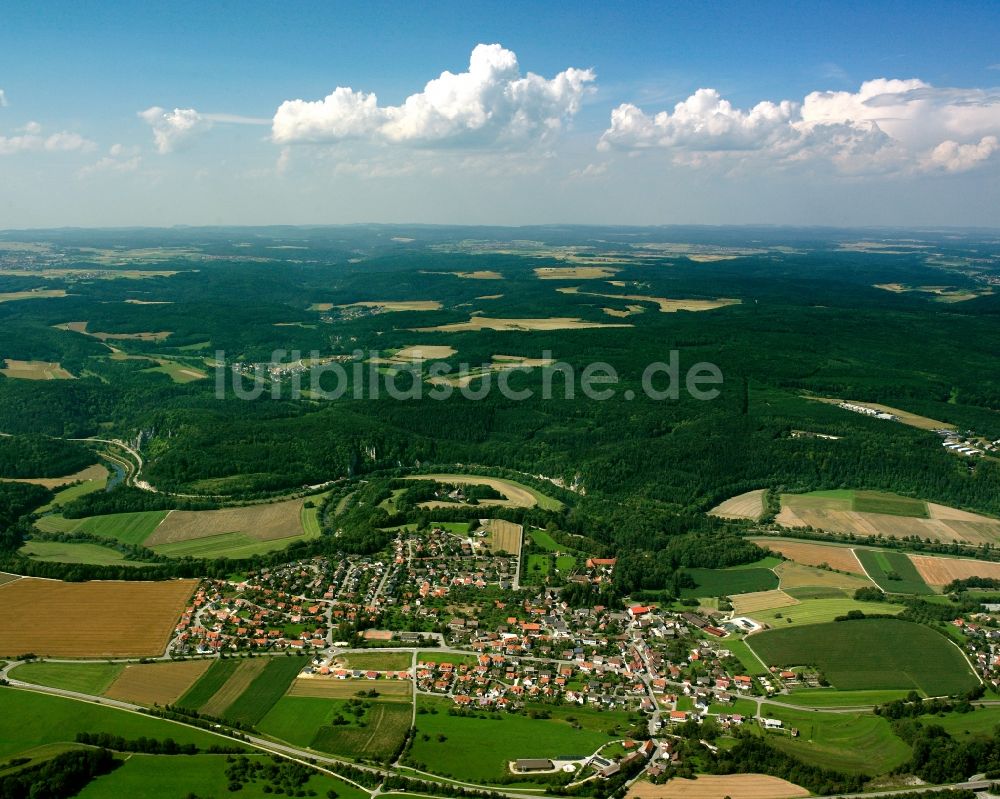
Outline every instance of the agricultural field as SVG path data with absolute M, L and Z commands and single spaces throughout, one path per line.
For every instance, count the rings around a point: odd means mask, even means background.
M 509 773 L 507 763 L 512 760 L 528 757 L 554 757 L 560 755 L 588 755 L 613 738 L 607 732 L 618 725 L 623 733 L 628 724 L 629 714 L 615 711 L 596 711 L 590 708 L 545 706 L 551 713 L 552 719 L 532 719 L 524 715 L 498 715 L 482 719 L 475 715 L 454 717 L 447 712 L 453 704 L 449 700 L 421 698 L 418 706 L 432 712 L 418 713 L 416 717 L 416 732 L 408 764 L 420 763 L 433 773 L 456 779 L 489 783 L 500 779 Z M 570 719 L 575 719 L 581 729 L 574 729 Z
M 229 779 L 225 776 L 228 764 L 226 755 L 201 754 L 190 756 L 174 756 L 131 754 L 120 768 L 91 782 L 77 796 L 83 799 L 158 799 L 169 796 L 195 796 L 218 797 L 230 795 Z M 368 796 L 366 792 L 331 776 L 313 771 L 312 775 L 301 790 L 320 796 L 327 796 L 329 791 L 344 799 L 364 799 Z M 237 795 L 242 799 L 263 799 L 274 795 L 272 787 L 260 781 L 245 783 Z M 271 763 L 271 757 L 264 755 L 250 755 L 249 760 L 263 764 Z
M 833 588 L 851 592 L 860 588 L 873 586 L 872 581 L 863 576 L 827 570 L 804 565 L 789 561 L 777 565 L 774 570 L 780 581 L 781 589 L 792 589 L 808 587 L 825 588 Z
M 655 304 L 661 313 L 674 313 L 678 311 L 698 312 L 712 310 L 741 303 L 738 299 L 719 298 L 707 299 L 672 299 L 647 295 L 627 294 L 615 294 L 581 291 L 577 288 L 568 287 L 556 289 L 562 293 L 599 297 L 599 298 Z
M 148 706 L 157 705 L 164 706 L 174 704 L 208 669 L 213 661 L 207 660 L 188 660 L 159 663 L 133 664 L 126 665 L 103 693 L 109 698 Z
M 310 723 L 303 723 L 299 734 L 315 731 L 311 744 L 313 749 L 342 757 L 387 760 L 393 756 L 402 744 L 410 727 L 412 712 L 410 705 L 393 702 L 370 701 L 359 719 L 349 711 L 345 702 L 324 702 L 314 712 Z M 334 725 L 329 724 L 331 717 L 326 715 L 318 725 L 320 711 L 324 708 L 335 717 L 338 713 L 352 724 Z M 299 700 L 299 702 L 321 702 L 316 700 Z
M 0 572 L 0 586 L 21 579 L 20 575 L 11 574 L 4 572 Z
M 0 587 L 0 601 L 6 611 L 0 615 L 0 641 L 7 655 L 26 653 L 56 657 L 105 657 L 150 656 L 162 654 L 177 620 L 193 594 L 197 580 L 175 580 L 156 582 L 98 582 L 68 583 L 51 580 L 25 578 Z
M 11 688 L 0 691 L 0 758 L 6 758 L 46 744 L 73 743 L 78 732 L 110 732 L 129 739 L 144 737 L 160 739 L 170 737 L 180 744 L 192 743 L 204 748 L 221 745 L 234 746 L 233 740 L 198 729 L 141 714 L 128 712 L 87 702 Z
M 62 289 L 35 289 L 31 290 L 12 292 L 4 292 L 0 293 L 0 303 L 18 301 L 28 299 L 42 299 L 63 297 L 67 296 L 67 292 Z
M 122 553 L 112 548 L 86 542 L 68 542 L 29 540 L 18 552 L 36 561 L 104 565 L 143 566 L 143 562 L 126 560 Z
M 274 503 L 204 511 L 170 511 L 151 535 L 143 542 L 149 547 L 193 540 L 231 533 L 242 533 L 262 542 L 302 535 L 302 513 L 304 500 L 296 499 Z
M 7 378 L 34 380 L 62 380 L 75 379 L 73 375 L 57 362 L 52 362 L 33 360 L 4 359 L 4 364 L 0 371 Z
M 412 664 L 412 655 L 408 652 L 373 652 L 357 652 L 338 657 L 336 661 L 336 667 L 357 670 L 388 671 L 401 671 L 410 669 Z
M 976 560 L 927 556 L 911 554 L 909 558 L 924 582 L 933 587 L 943 587 L 952 581 L 974 577 L 980 577 L 1000 579 L 1000 563 Z
M 912 688 L 929 696 L 947 695 L 969 690 L 978 683 L 961 651 L 941 634 L 923 625 L 892 619 L 867 619 L 862 620 L 810 625 L 764 632 L 751 637 L 752 648 L 768 664 L 781 667 L 813 666 L 819 669 L 833 686 L 844 691 Z
M 106 483 L 108 471 L 103 465 L 95 463 L 72 474 L 59 477 L 41 478 L 2 478 L 0 481 L 28 483 L 38 485 L 51 489 L 56 489 L 74 483 L 85 481 L 98 481 L 103 479 Z
M 496 553 L 503 552 L 515 555 L 520 554 L 523 535 L 523 526 L 501 519 L 489 519 L 486 525 L 488 532 L 487 536 L 492 552 Z
M 210 668 L 177 700 L 178 706 L 192 710 L 199 710 L 216 694 L 235 672 L 241 661 L 233 659 L 218 659 L 210 661 Z
M 221 715 L 228 719 L 246 724 L 255 725 L 285 693 L 292 682 L 309 660 L 302 657 L 276 657 L 265 658 L 265 666 L 235 700 L 229 704 Z M 241 682 L 239 669 L 234 679 L 235 682 Z
M 760 489 L 741 494 L 726 500 L 713 508 L 708 513 L 710 515 L 728 519 L 740 519 L 757 520 L 764 514 L 764 495 L 767 489 Z
M 836 617 L 845 615 L 854 609 L 867 614 L 896 614 L 903 611 L 903 605 L 881 602 L 859 602 L 841 593 L 838 597 L 797 596 L 801 603 L 793 607 L 759 611 L 752 614 L 753 619 L 776 628 L 810 625 L 832 622 Z M 789 589 L 788 593 L 793 596 L 802 589 Z M 814 590 L 808 593 L 815 595 Z
M 202 714 L 218 718 L 227 717 L 227 711 L 264 671 L 270 659 L 265 657 L 240 660 L 235 670 L 225 683 L 203 704 L 198 709 Z
M 877 705 L 899 699 L 904 699 L 909 691 L 901 689 L 883 690 L 839 691 L 835 689 L 817 688 L 794 689 L 788 694 L 781 696 L 782 703 L 811 708 L 859 708 L 870 709 Z
M 629 789 L 625 799 L 727 799 L 799 799 L 810 795 L 808 790 L 780 778 L 757 774 L 737 774 L 733 775 L 699 775 L 696 779 L 676 778 L 658 786 L 646 781 L 635 782 Z
M 39 661 L 26 663 L 13 668 L 9 673 L 12 679 L 33 684 L 63 689 L 91 695 L 102 695 L 121 673 L 124 668 L 124 664 L 92 663 L 67 663 Z
M 53 509 L 55 505 L 64 505 L 80 497 L 93 492 L 106 489 L 108 480 L 108 475 L 94 479 L 90 479 L 77 484 L 58 490 L 51 501 L 38 509 L 37 513 L 45 513 Z
M 682 597 L 700 597 L 729 596 L 745 593 L 753 593 L 778 589 L 779 579 L 770 568 L 735 568 L 733 569 L 685 569 L 684 573 L 690 576 L 697 585 L 693 588 L 683 588 Z
M 517 507 L 539 507 L 546 510 L 559 510 L 564 506 L 561 502 L 534 489 L 511 480 L 490 477 L 461 474 L 444 474 L 411 475 L 405 478 L 412 480 L 432 480 L 442 483 L 458 485 L 488 485 L 505 496 L 507 500 L 483 500 L 480 505 L 505 505 Z M 454 506 L 454 502 L 447 505 Z
M 541 280 L 596 280 L 612 278 L 621 270 L 617 267 L 605 266 L 595 266 L 557 267 L 539 267 L 534 270 L 536 277 Z
M 1000 520 L 949 507 L 884 493 L 839 490 L 798 494 L 783 494 L 781 498 L 782 509 L 776 518 L 777 523 L 789 528 L 811 527 L 835 533 L 852 534 L 862 537 L 879 536 L 894 538 L 916 537 L 942 542 L 958 542 L 976 545 L 1000 541 Z
M 367 309 L 376 314 L 391 312 L 420 311 L 434 311 L 442 309 L 442 303 L 435 300 L 413 300 L 399 301 L 383 300 L 381 301 L 364 301 L 338 306 L 340 308 L 362 308 Z M 313 305 L 314 310 L 331 310 L 335 306 L 330 306 L 324 303 Z
M 740 594 L 732 597 L 734 612 L 738 615 L 752 614 L 760 611 L 797 605 L 800 601 L 779 590 L 764 591 Z
M 851 547 L 842 545 L 810 542 L 790 539 L 763 537 L 749 539 L 759 546 L 777 553 L 790 560 L 803 565 L 816 567 L 825 566 L 840 571 L 863 574 L 863 570 L 856 558 Z
M 413 692 L 412 683 L 408 680 L 379 680 L 374 682 L 366 679 L 300 678 L 294 680 L 287 693 L 288 697 L 307 697 L 333 699 L 348 699 L 356 696 L 360 693 L 375 691 L 380 701 L 393 701 L 410 702 Z
M 43 532 L 64 532 L 71 533 L 80 532 L 106 538 L 112 538 L 131 545 L 141 546 L 167 515 L 167 511 L 140 511 L 87 517 L 80 519 L 67 519 L 58 515 L 42 516 L 36 523 L 36 527 Z
M 922 579 L 914 564 L 906 554 L 894 551 L 857 549 L 855 552 L 870 578 L 887 593 L 912 594 L 920 595 L 933 593 L 933 589 Z
M 883 404 L 858 401 L 854 400 L 847 400 L 848 402 L 875 410 L 895 415 L 902 424 L 924 430 L 955 429 L 954 425 Z M 815 398 L 809 397 L 818 401 L 835 404 L 839 404 L 845 401 L 840 399 Z
M 894 734 L 888 720 L 870 714 L 834 713 L 817 713 L 808 709 L 798 710 L 766 704 L 761 707 L 761 715 L 782 720 L 786 728 L 793 727 L 799 729 L 799 736 L 793 739 L 785 732 L 766 735 L 768 742 L 783 751 L 819 767 L 852 773 L 875 775 L 885 773 L 905 763 L 910 758 L 910 748 Z
M 589 329 L 595 328 L 608 329 L 634 327 L 630 324 L 594 322 L 574 317 L 526 318 L 494 318 L 483 316 L 470 316 L 468 321 L 415 329 L 415 332 L 464 332 L 490 330 L 503 332 L 510 331 L 522 332 Z

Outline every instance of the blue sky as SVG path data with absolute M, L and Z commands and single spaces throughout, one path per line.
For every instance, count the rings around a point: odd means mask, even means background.
M 97 3 L 6 4 L 0 36 L 0 226 L 395 221 L 493 223 L 565 222 L 863 224 L 966 224 L 999 226 L 1000 5 L 992 2 L 602 3 Z M 463 79 L 475 47 L 494 43 L 503 47 L 479 50 L 478 67 Z M 424 86 L 447 70 L 460 77 L 426 92 Z M 346 92 L 324 103 L 338 86 Z

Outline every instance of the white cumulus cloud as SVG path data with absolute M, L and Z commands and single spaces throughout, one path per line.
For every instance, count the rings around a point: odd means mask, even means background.
M 937 88 L 917 79 L 902 80 L 881 78 L 864 82 L 857 91 L 812 92 L 801 101 L 762 102 L 747 110 L 736 108 L 712 89 L 700 89 L 670 110 L 650 115 L 633 104 L 623 104 L 612 111 L 610 126 L 601 137 L 600 148 L 632 150 L 658 148 L 672 150 L 677 163 L 702 164 L 723 158 L 756 156 L 791 163 L 822 159 L 844 172 L 912 171 L 929 168 L 963 171 L 986 161 L 992 153 L 989 140 L 1000 133 L 1000 92 L 982 89 Z
M 85 177 L 99 173 L 116 172 L 120 173 L 136 171 L 141 163 L 141 157 L 137 147 L 127 147 L 121 144 L 114 144 L 109 149 L 107 154 L 94 163 L 81 168 L 78 173 L 78 177 Z
M 36 122 L 29 122 L 16 134 L 12 136 L 0 135 L 0 155 L 8 155 L 25 152 L 75 152 L 92 150 L 96 144 L 75 132 L 63 131 L 50 134 L 45 134 L 40 124 Z
M 152 128 L 156 149 L 161 155 L 172 152 L 198 134 L 208 129 L 212 122 L 193 108 L 168 110 L 154 106 L 138 113 L 138 116 Z
M 927 154 L 923 164 L 928 170 L 942 169 L 948 172 L 963 172 L 972 169 L 993 156 L 1000 148 L 1000 140 L 995 136 L 985 136 L 977 143 L 963 144 L 950 140 L 942 142 Z
M 272 137 L 277 143 L 326 142 L 363 138 L 421 146 L 460 145 L 501 145 L 544 140 L 560 130 L 576 113 L 595 76 L 592 70 L 569 68 L 548 79 L 530 72 L 522 76 L 516 55 L 498 44 L 479 44 L 472 51 L 468 71 L 456 74 L 446 71 L 426 84 L 423 91 L 409 96 L 400 106 L 380 106 L 376 95 L 340 86 L 321 101 L 287 100 L 278 107 L 272 122 Z

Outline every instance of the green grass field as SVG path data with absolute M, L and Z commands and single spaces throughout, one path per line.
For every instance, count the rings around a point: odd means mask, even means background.
M 109 732 L 130 739 L 145 737 L 160 739 L 170 737 L 180 744 L 192 743 L 205 748 L 215 745 L 237 746 L 238 742 L 187 726 L 148 716 L 81 701 L 10 688 L 0 689 L 0 757 L 9 757 L 41 745 L 63 742 L 74 742 L 77 732 Z
M 776 628 L 817 624 L 831 622 L 837 617 L 845 615 L 852 610 L 859 610 L 867 614 L 897 614 L 904 609 L 902 605 L 885 602 L 861 602 L 846 598 L 836 599 L 806 599 L 795 605 L 749 614 L 756 620 Z
M 793 739 L 786 733 L 770 733 L 766 735 L 768 741 L 777 748 L 816 766 L 848 772 L 875 775 L 884 773 L 903 764 L 910 758 L 910 748 L 894 734 L 888 721 L 870 714 L 830 713 L 824 714 L 806 710 L 797 710 L 765 704 L 761 709 L 764 716 L 781 719 L 787 728 L 794 727 L 799 730 L 799 737 Z
M 559 572 L 565 574 L 572 571 L 576 567 L 577 561 L 576 557 L 572 555 L 559 555 L 556 559 L 556 567 Z
M 691 576 L 696 584 L 696 588 L 686 588 L 682 590 L 682 598 L 688 598 L 727 596 L 737 594 L 770 590 L 778 588 L 780 579 L 768 568 L 739 568 L 737 569 L 684 569 L 685 573 Z
M 392 757 L 403 742 L 411 723 L 412 710 L 410 704 L 379 702 L 373 701 L 362 720 L 365 726 L 320 726 L 311 743 L 311 748 L 343 757 L 374 759 L 384 761 Z
M 743 640 L 731 636 L 724 641 L 723 647 L 731 652 L 743 665 L 745 669 L 745 673 L 751 676 L 755 676 L 764 675 L 768 673 L 766 666 L 760 661 Z
M 101 695 L 121 672 L 124 668 L 124 664 L 86 663 L 33 662 L 23 664 L 12 669 L 9 675 L 14 679 L 39 685 L 58 688 L 93 695 Z
M 807 707 L 827 708 L 838 707 L 870 707 L 906 697 L 908 690 L 901 689 L 892 690 L 856 691 L 842 691 L 820 688 L 816 689 L 804 688 L 794 690 L 788 695 L 783 695 L 780 700 L 785 703 Z
M 472 524 L 469 522 L 446 522 L 437 521 L 432 522 L 432 526 L 437 527 L 457 535 L 466 536 L 469 534 Z
M 81 799 L 160 799 L 164 797 L 221 797 L 230 795 L 229 782 L 226 776 L 226 755 L 163 756 L 131 754 L 123 765 L 110 774 L 98 778 L 85 787 L 77 796 Z M 342 799 L 364 799 L 369 794 L 338 779 L 316 772 L 303 787 L 304 792 L 313 791 L 314 795 L 325 796 L 332 790 Z M 276 794 L 264 791 L 264 781 L 245 783 L 237 795 L 243 799 L 262 799 Z M 268 764 L 271 758 L 264 755 L 251 755 L 251 759 Z
M 812 625 L 769 631 L 753 636 L 751 643 L 755 652 L 770 665 L 787 667 L 809 665 L 817 667 L 835 688 L 846 691 L 914 688 L 929 696 L 947 695 L 969 690 L 979 683 L 960 650 L 941 634 L 923 625 L 894 619 L 869 619 L 865 620 Z
M 39 514 L 49 511 L 53 506 L 58 505 L 63 506 L 80 497 L 93 492 L 104 489 L 107 484 L 107 477 L 102 477 L 98 479 L 86 480 L 74 485 L 60 490 L 56 492 L 52 500 L 47 504 L 38 509 Z
M 82 532 L 106 538 L 110 538 L 134 545 L 141 545 L 156 528 L 166 515 L 167 511 L 146 511 L 95 516 L 79 519 L 66 519 L 60 516 L 48 516 L 40 518 L 36 525 L 39 529 L 48 532 Z
M 330 724 L 337 712 L 341 712 L 346 702 L 322 698 L 282 696 L 270 709 L 257 725 L 258 729 L 265 734 L 300 747 L 310 747 L 320 727 Z
M 920 500 L 887 493 L 871 491 L 854 491 L 852 510 L 859 512 L 878 513 L 908 517 L 929 518 L 929 515 L 926 502 Z
M 373 652 L 357 652 L 344 655 L 345 667 L 356 670 L 393 671 L 407 670 L 411 667 L 412 657 L 409 652 Z
M 219 660 L 214 661 L 209 668 L 188 690 L 177 702 L 177 706 L 188 709 L 199 710 L 218 691 L 233 674 L 240 662 L 234 659 Z
M 126 560 L 123 554 L 111 548 L 87 542 L 80 542 L 28 541 L 18 552 L 37 561 L 103 565 L 146 566 L 142 562 Z
M 970 736 L 981 737 L 992 737 L 996 729 L 1000 724 L 1000 707 L 992 707 L 978 708 L 970 713 L 949 713 L 928 718 L 928 722 L 942 727 L 953 736 L 960 739 Z
M 224 718 L 255 726 L 284 694 L 293 680 L 309 660 L 302 657 L 271 657 L 263 670 L 224 712 Z
M 547 552 L 555 552 L 563 549 L 550 534 L 543 530 L 532 530 L 526 534 L 532 539 L 535 546 Z
M 410 757 L 411 763 L 423 763 L 428 771 L 457 779 L 488 783 L 502 778 L 508 772 L 508 762 L 519 758 L 552 757 L 560 755 L 587 755 L 614 738 L 607 733 L 618 725 L 618 738 L 628 726 L 628 713 L 613 711 L 598 711 L 592 708 L 545 706 L 551 713 L 552 719 L 532 719 L 522 714 L 502 714 L 497 718 L 450 716 L 451 700 L 420 697 L 420 707 L 439 710 L 436 714 L 418 713 L 416 720 L 417 729 Z M 570 719 L 581 727 L 576 729 Z
M 155 552 L 170 557 L 218 558 L 223 557 L 238 559 L 283 549 L 291 543 L 313 536 L 309 534 L 295 535 L 284 538 L 267 541 L 259 541 L 244 533 L 233 532 L 189 540 L 157 545 L 150 548 Z
M 927 595 L 935 592 L 924 582 L 910 559 L 903 553 L 893 551 L 856 549 L 855 553 L 867 573 L 878 586 L 888 593 Z

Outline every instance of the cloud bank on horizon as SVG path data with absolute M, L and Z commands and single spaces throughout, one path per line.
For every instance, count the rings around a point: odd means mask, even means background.
M 789 164 L 814 160 L 826 161 L 846 173 L 933 170 L 964 172 L 986 163 L 997 150 L 1000 131 L 1000 93 L 976 89 L 936 88 L 918 79 L 903 80 L 879 78 L 863 82 L 858 91 L 814 91 L 800 101 L 761 102 L 749 110 L 736 109 L 713 88 L 700 89 L 672 109 L 650 115 L 631 103 L 623 103 L 612 111 L 610 126 L 601 137 L 599 147 L 604 150 L 662 149 L 671 152 L 675 163 L 695 166 L 751 157 Z

